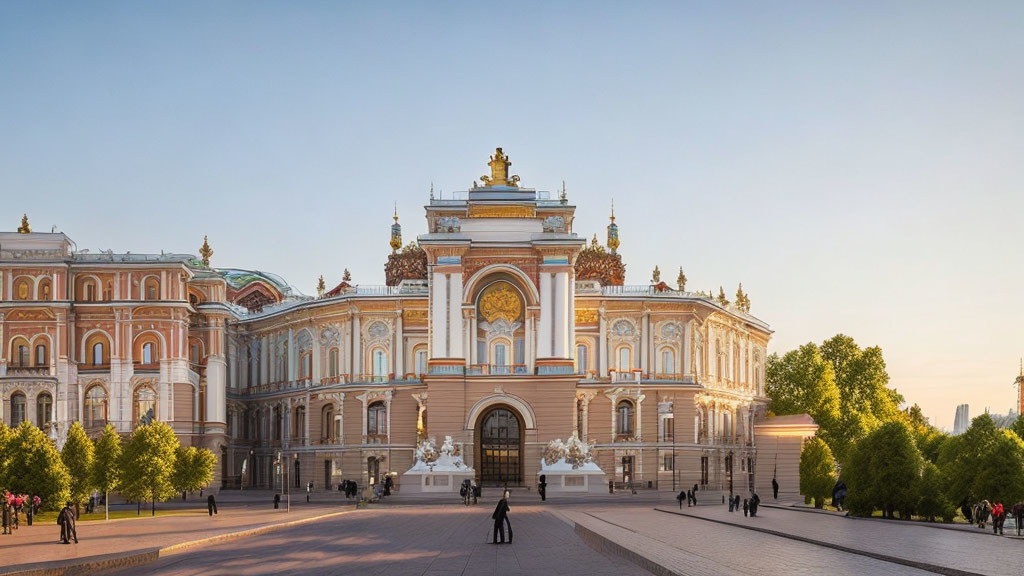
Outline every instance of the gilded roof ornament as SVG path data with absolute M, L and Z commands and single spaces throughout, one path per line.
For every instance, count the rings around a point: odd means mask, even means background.
M 656 265 L 652 273 L 652 279 L 651 284 L 657 284 L 661 282 L 661 273 L 659 267 Z
M 610 219 L 610 223 L 607 228 L 607 245 L 612 254 L 616 254 L 617 249 L 620 245 L 618 234 L 618 227 L 615 223 L 614 206 L 614 201 L 612 201 Z
M 203 264 L 208 267 L 210 263 L 210 257 L 214 254 L 214 250 L 209 245 L 207 236 L 204 234 L 204 241 L 199 251 Z
M 343 272 L 343 276 L 342 281 L 345 282 L 351 282 L 352 278 L 351 274 L 349 270 L 350 269 L 345 268 Z
M 20 227 L 16 231 L 21 234 L 26 234 L 31 233 L 29 222 L 27 216 L 27 214 L 23 214 L 23 218 L 22 218 Z
M 317 288 L 317 292 L 318 298 L 323 298 L 326 288 L 325 281 L 323 275 L 320 275 L 318 281 Z
M 748 295 L 744 292 L 742 287 L 742 283 L 740 283 L 736 294 L 736 298 L 735 303 L 738 309 L 744 312 L 749 312 L 750 308 L 750 301 Z
M 562 205 L 567 205 L 567 197 L 566 184 L 564 178 L 562 181 L 562 186 L 559 198 Z
M 395 223 L 391 227 L 391 236 L 390 245 L 393 252 L 397 252 L 402 246 L 401 226 L 398 222 L 399 218 L 397 212 L 397 204 L 396 204 L 393 218 Z
M 489 163 L 491 174 L 490 176 L 485 175 L 480 177 L 486 187 L 492 187 L 496 186 L 509 187 L 518 187 L 518 183 L 521 178 L 517 175 L 509 175 L 509 169 L 511 162 L 503 152 L 501 147 L 497 147 Z
M 685 291 L 685 287 L 687 279 L 683 271 L 682 267 L 679 268 L 679 273 L 677 277 L 677 283 L 678 291 L 682 292 Z

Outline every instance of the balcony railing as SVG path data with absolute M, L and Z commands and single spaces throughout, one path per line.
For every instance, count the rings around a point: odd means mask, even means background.
M 7 369 L 7 375 L 50 375 L 50 370 L 48 366 L 23 366 L 9 365 Z
M 610 378 L 613 382 L 632 382 L 639 383 L 641 379 L 641 371 L 639 370 L 621 371 L 609 370 Z
M 527 375 L 528 373 L 526 364 L 503 365 L 480 364 L 475 364 L 468 367 L 466 374 L 475 376 L 480 375 Z

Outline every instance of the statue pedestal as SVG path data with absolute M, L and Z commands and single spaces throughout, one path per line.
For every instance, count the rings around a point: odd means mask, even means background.
M 402 494 L 431 493 L 458 493 L 463 481 L 468 479 L 472 481 L 475 477 L 475 471 L 471 468 L 464 468 L 460 470 L 419 470 L 414 468 L 402 475 Z

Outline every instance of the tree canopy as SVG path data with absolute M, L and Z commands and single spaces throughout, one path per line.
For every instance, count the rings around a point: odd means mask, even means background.
M 45 433 L 27 421 L 23 421 L 10 435 L 6 445 L 8 457 L 6 488 L 12 492 L 40 496 L 44 509 L 53 510 L 61 508 L 68 502 L 70 481 L 68 472 L 54 443 Z
M 172 482 L 176 459 L 176 450 L 180 445 L 171 427 L 159 421 L 137 427 L 124 447 L 120 461 L 121 465 L 121 494 L 130 501 L 151 501 L 155 511 L 155 502 L 167 500 L 177 492 Z
M 960 502 L 965 498 L 972 503 L 985 499 L 992 501 L 1011 502 L 1015 503 L 1024 500 L 1024 441 L 1013 432 L 999 429 L 987 413 L 972 419 L 971 425 L 964 434 L 950 438 L 941 449 L 938 464 L 947 481 L 947 495 L 952 502 Z
M 847 500 L 849 510 L 855 515 L 868 516 L 876 509 L 882 510 L 886 517 L 893 518 L 895 511 L 900 511 L 900 516 L 907 519 L 917 503 L 923 460 L 915 444 L 910 431 L 904 421 L 896 420 L 877 428 L 856 444 L 851 453 L 848 465 L 843 468 L 843 476 L 849 488 Z
M 889 379 L 881 349 L 877 347 L 861 349 L 851 337 L 840 334 L 818 345 L 809 343 L 780 357 L 773 355 L 768 359 L 766 375 L 766 391 L 772 401 L 771 410 L 778 415 L 807 412 L 819 426 L 819 434 L 829 446 L 837 460 L 845 463 L 854 444 L 884 423 L 904 418 L 899 408 L 904 398 L 888 385 Z
M 66 467 L 69 475 L 70 500 L 78 504 L 84 502 L 93 488 L 93 482 L 92 467 L 94 451 L 94 447 L 81 424 L 76 421 L 69 428 L 67 438 L 61 452 L 61 459 Z
M 216 456 L 206 448 L 186 447 L 179 446 L 176 450 L 176 459 L 174 472 L 172 476 L 172 483 L 177 491 L 194 491 L 206 487 L 213 479 L 213 469 L 216 462 Z
M 835 462 L 829 447 L 821 438 L 815 436 L 810 438 L 805 442 L 801 452 L 799 464 L 800 491 L 808 501 L 813 500 L 814 508 L 822 508 L 827 498 L 829 498 L 836 481 Z
M 122 452 L 122 444 L 121 439 L 113 425 L 107 424 L 101 436 L 96 440 L 92 470 L 93 483 L 96 488 L 105 493 L 117 489 L 120 481 L 120 460 Z

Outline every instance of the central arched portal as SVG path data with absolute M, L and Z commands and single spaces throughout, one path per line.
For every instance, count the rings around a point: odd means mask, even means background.
M 522 434 L 523 427 L 519 416 L 512 410 L 506 407 L 498 406 L 486 411 L 480 421 L 479 432 L 480 443 L 479 476 L 481 483 L 489 485 L 517 485 L 521 483 L 523 475 L 522 446 L 523 439 Z

